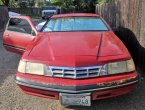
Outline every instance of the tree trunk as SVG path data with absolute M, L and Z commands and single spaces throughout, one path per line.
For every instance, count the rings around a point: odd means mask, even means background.
M 9 6 L 9 4 L 10 0 L 1 0 L 3 4 L 3 5 L 8 6 Z

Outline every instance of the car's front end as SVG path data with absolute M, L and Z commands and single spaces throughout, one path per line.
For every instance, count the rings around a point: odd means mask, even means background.
M 21 61 L 20 62 L 17 74 L 16 81 L 16 82 L 25 93 L 37 96 L 54 99 L 61 100 L 62 104 L 71 105 L 81 105 L 88 106 L 91 104 L 91 100 L 95 100 L 108 98 L 117 96 L 125 94 L 133 90 L 136 85 L 138 81 L 138 76 L 135 70 L 135 68 L 132 59 L 129 58 L 117 61 L 113 61 L 113 63 L 103 63 L 101 62 L 93 66 L 92 64 L 92 66 L 88 63 L 89 66 L 84 66 L 81 64 L 83 60 L 81 57 L 78 57 L 81 63 L 79 64 L 82 66 L 74 67 L 66 67 L 59 65 L 61 66 L 49 66 L 49 63 L 46 63 L 47 61 L 40 63 L 42 61 L 25 60 L 25 58 Z M 90 61 L 95 58 L 84 57 L 84 61 Z M 75 101 L 79 101 L 81 99 L 82 102 L 79 102 L 75 103 Z M 88 101 L 85 104 L 84 101 Z M 84 98 L 79 98 L 80 96 Z M 62 60 L 61 57 L 60 60 Z M 64 59 L 63 62 L 65 61 Z M 74 100 L 72 99 L 75 98 Z
M 76 105 L 91 106 L 91 100 L 95 100 L 108 98 L 117 96 L 122 95 L 128 93 L 134 89 L 138 80 L 138 75 L 135 69 L 133 61 L 129 53 L 123 44 L 114 34 L 110 29 L 106 28 L 98 18 L 96 22 L 102 27 L 102 30 L 94 31 L 96 30 L 82 31 L 68 31 L 68 26 L 69 28 L 67 21 L 74 23 L 73 19 L 69 20 L 72 15 L 67 18 L 66 15 L 57 19 L 68 18 L 63 25 L 66 30 L 65 33 L 64 31 L 58 32 L 56 26 L 51 26 L 49 25 L 54 23 L 57 18 L 52 19 L 52 21 L 48 26 L 50 27 L 46 29 L 44 28 L 43 34 L 40 40 L 31 48 L 27 49 L 23 55 L 19 64 L 18 70 L 16 78 L 16 82 L 25 93 L 37 96 L 54 99 L 61 100 L 61 103 L 65 105 Z M 79 25 L 82 25 L 83 30 L 85 28 L 82 24 L 82 19 L 84 25 L 84 20 L 90 21 L 87 27 L 92 27 L 93 24 L 91 22 L 93 18 L 94 22 L 96 20 L 95 15 L 75 15 L 75 21 Z M 53 33 L 52 28 L 53 27 L 56 29 Z M 65 26 L 65 24 L 67 26 L 67 30 Z M 52 32 L 46 32 L 50 30 Z M 47 22 L 45 26 L 47 27 Z
M 70 105 L 72 104 L 77 105 L 82 104 L 83 106 L 83 103 L 76 103 L 73 99 L 76 95 L 80 96 L 84 96 L 81 101 L 89 101 L 88 103 L 84 103 L 84 105 L 90 105 L 90 101 L 92 100 L 103 99 L 117 96 L 125 94 L 133 90 L 135 86 L 138 81 L 138 76 L 134 69 L 132 62 L 132 60 L 128 60 L 124 61 L 111 63 L 107 65 L 100 66 L 78 67 L 79 68 L 63 67 L 58 67 L 45 65 L 36 63 L 32 63 L 23 61 L 20 62 L 19 68 L 16 79 L 16 83 L 19 84 L 20 88 L 26 93 L 38 96 L 43 97 L 54 99 L 60 99 L 62 100 L 62 104 L 66 104 Z M 110 70 L 106 70 L 109 66 Z M 86 99 L 88 95 L 90 99 Z M 78 98 L 78 102 L 80 99 L 82 98 Z M 71 100 L 68 103 L 67 100 Z M 103 67 L 106 66 L 105 68 Z M 62 98 L 65 97 L 64 99 Z

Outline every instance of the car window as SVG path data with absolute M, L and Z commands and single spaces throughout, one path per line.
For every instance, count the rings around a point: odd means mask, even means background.
M 32 33 L 32 29 L 28 21 L 24 19 L 16 18 L 11 18 L 8 25 L 7 30 L 17 32 L 23 33 L 30 34 Z
M 53 18 L 48 22 L 47 23 L 44 28 L 43 31 L 43 32 L 47 32 L 52 31 L 52 32 L 59 31 L 61 32 L 66 31 L 108 31 L 108 28 L 104 23 L 99 17 L 65 17 L 63 18 Z

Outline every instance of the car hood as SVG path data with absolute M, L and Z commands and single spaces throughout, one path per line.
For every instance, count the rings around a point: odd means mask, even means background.
M 51 32 L 43 35 L 36 45 L 34 47 L 29 55 L 30 56 L 34 58 L 46 60 L 44 61 L 60 61 L 60 63 L 65 61 L 66 62 L 70 62 L 68 61 L 72 60 L 76 62 L 83 61 L 80 63 L 84 63 L 85 59 L 86 60 L 90 62 L 92 61 L 96 62 L 98 56 L 99 57 L 110 56 L 114 56 L 123 54 L 127 51 L 120 40 L 110 31 L 111 32 Z

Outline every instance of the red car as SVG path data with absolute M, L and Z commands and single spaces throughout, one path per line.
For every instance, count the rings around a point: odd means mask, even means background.
M 3 39 L 4 47 L 9 51 L 17 53 L 22 54 L 18 69 L 16 76 L 16 82 L 23 92 L 33 95 L 47 98 L 61 100 L 62 105 L 74 105 L 91 106 L 91 100 L 95 100 L 108 98 L 117 96 L 125 94 L 133 90 L 136 85 L 138 81 L 138 75 L 135 69 L 133 61 L 128 51 L 124 45 L 119 39 L 112 31 L 106 22 L 99 16 L 95 14 L 62 14 L 60 15 L 56 15 L 50 18 L 43 27 L 40 32 L 37 31 L 30 18 L 25 16 L 11 17 L 5 31 Z

